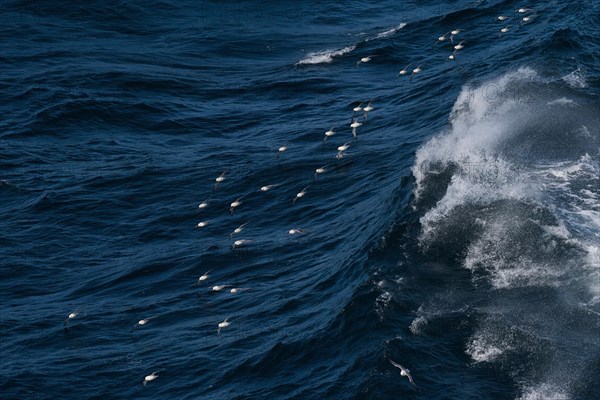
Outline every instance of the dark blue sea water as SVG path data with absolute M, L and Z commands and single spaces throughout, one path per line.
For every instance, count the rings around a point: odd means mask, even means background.
M 513 1 L 364 1 L 230 2 L 146 1 L 64 2 L 2 1 L 0 32 L 0 398 L 5 399 L 568 399 L 598 399 L 600 382 L 600 1 L 572 0 L 521 3 Z M 387 359 L 411 369 L 416 385 L 412 386 Z M 372 101 L 368 119 L 352 108 Z M 459 28 L 458 35 L 434 45 L 438 36 Z M 361 124 L 354 140 L 350 126 L 353 115 Z M 157 370 L 159 376 L 143 386 L 144 378 Z M 336 159 L 337 147 L 347 143 L 350 147 Z M 324 132 L 333 127 L 335 134 L 324 143 Z M 241 204 L 230 213 L 230 204 L 241 197 Z M 523 14 L 515 12 L 520 6 L 534 9 Z M 448 59 L 459 42 L 465 47 Z M 217 337 L 218 323 L 229 321 Z M 409 64 L 409 74 L 397 76 Z

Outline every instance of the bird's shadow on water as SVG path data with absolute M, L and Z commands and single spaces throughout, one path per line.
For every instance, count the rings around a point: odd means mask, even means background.
M 69 325 L 63 325 L 61 328 L 64 337 L 69 338 L 77 337 L 86 332 L 87 330 L 85 324 L 82 322 L 78 322 L 80 323 Z

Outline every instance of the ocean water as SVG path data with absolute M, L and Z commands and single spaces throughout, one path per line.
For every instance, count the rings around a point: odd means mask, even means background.
M 6 0 L 2 5 L 0 32 L 0 335 L 0 398 L 5 399 L 555 399 L 596 399 L 600 388 L 600 3 L 592 0 L 531 2 L 491 1 L 272 2 L 162 1 L 55 2 Z M 387 359 L 410 368 L 417 386 L 412 386 Z M 368 119 L 351 109 L 372 101 Z M 457 36 L 434 45 L 439 35 L 460 28 Z M 353 139 L 350 124 L 355 116 L 362 123 Z M 530 7 L 528 23 L 515 10 Z M 454 45 L 462 41 L 464 47 L 449 61 Z M 143 386 L 144 378 L 157 370 L 159 377 Z M 337 147 L 347 143 L 350 147 L 337 159 Z M 324 132 L 333 127 L 335 134 L 324 142 Z M 230 213 L 230 204 L 241 197 L 241 204 Z M 229 321 L 217 336 L 218 323 Z M 397 76 L 409 64 L 409 75 Z

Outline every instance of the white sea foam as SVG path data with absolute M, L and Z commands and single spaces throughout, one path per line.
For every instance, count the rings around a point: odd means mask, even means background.
M 580 68 L 579 68 L 574 71 L 560 78 L 570 86 L 574 88 L 584 88 L 588 86 L 585 77 L 582 72 Z
M 352 52 L 356 49 L 357 45 L 351 45 L 338 49 L 329 49 L 322 51 L 308 53 L 304 58 L 296 63 L 296 65 L 306 65 L 327 64 L 333 62 L 335 58 L 339 57 Z M 371 37 L 364 39 L 365 42 L 384 39 L 393 35 L 406 26 L 406 23 L 402 23 L 394 27 L 390 28 Z
M 417 181 L 415 195 L 419 197 L 429 164 L 440 162 L 446 164 L 453 163 L 463 167 L 478 166 L 484 166 L 488 164 L 487 153 L 493 153 L 498 144 L 511 137 L 513 123 L 524 116 L 522 105 L 519 98 L 515 95 L 507 94 L 507 87 L 511 84 L 539 80 L 536 72 L 529 68 L 522 68 L 479 87 L 465 86 L 460 94 L 451 111 L 450 120 L 451 128 L 447 133 L 434 138 L 417 151 L 413 173 Z
M 570 398 L 569 387 L 580 377 L 579 360 L 562 350 L 571 328 L 566 326 L 572 315 L 589 315 L 591 321 L 577 321 L 582 325 L 572 327 L 574 334 L 586 335 L 597 319 L 600 293 L 600 175 L 598 140 L 600 131 L 590 116 L 591 109 L 575 94 L 571 100 L 552 93 L 557 82 L 543 79 L 532 69 L 523 68 L 481 85 L 463 87 L 450 115 L 448 129 L 431 139 L 417 151 L 413 172 L 416 181 L 414 207 L 422 211 L 420 243 L 424 250 L 440 249 L 472 273 L 475 288 L 493 288 L 484 307 L 478 309 L 478 327 L 465 345 L 465 352 L 477 363 L 495 363 L 502 368 L 513 355 L 555 356 L 556 360 L 548 368 L 538 365 L 539 373 L 515 376 L 522 388 L 519 400 L 564 400 Z M 446 302 L 438 302 L 425 313 L 421 308 L 409 328 L 415 334 L 422 334 L 445 306 Z M 545 306 L 527 303 L 527 292 L 544 295 Z M 583 77 L 575 73 L 563 79 L 568 85 L 584 85 Z
M 410 331 L 415 335 L 420 335 L 422 332 L 423 327 L 427 325 L 428 321 L 427 320 L 424 316 L 418 316 L 418 317 L 414 319 L 411 323 L 409 327 Z
M 317 64 L 330 63 L 337 57 L 344 55 L 353 51 L 357 46 L 349 46 L 340 49 L 326 50 L 318 52 L 314 52 L 308 53 L 306 57 L 296 63 L 296 65 L 310 65 Z
M 388 29 L 375 35 L 374 37 L 366 39 L 366 41 L 382 39 L 389 37 L 393 35 L 399 31 L 407 25 L 406 23 L 402 23 L 394 27 Z
M 563 390 L 563 389 L 557 386 L 552 384 L 545 383 L 534 387 L 530 387 L 525 390 L 521 397 L 518 398 L 518 400 L 569 400 L 570 398 Z
M 577 103 L 573 100 L 563 97 L 547 102 L 548 105 L 566 105 L 564 106 L 576 105 Z
M 488 332 L 484 331 L 482 332 L 478 332 L 470 341 L 465 352 L 476 362 L 490 362 L 494 361 L 507 350 L 511 349 L 510 345 L 499 340 Z
M 577 130 L 577 134 L 583 137 L 587 138 L 591 138 L 592 136 L 592 135 L 588 127 L 584 125 L 582 127 Z
M 391 295 L 388 291 L 384 291 L 376 298 L 375 303 L 375 310 L 381 322 L 382 321 L 384 320 L 385 312 L 390 303 L 392 299 Z
M 529 140 L 529 131 L 539 105 L 530 103 L 528 87 L 545 83 L 531 68 L 523 68 L 477 87 L 464 86 L 452 110 L 448 131 L 432 139 L 418 150 L 413 172 L 416 179 L 415 196 L 418 200 L 426 189 L 432 170 L 453 167 L 451 179 L 442 198 L 421 217 L 421 243 L 426 245 L 447 234 L 447 229 L 458 229 L 466 217 L 461 210 L 467 207 L 484 210 L 495 204 L 521 204 L 525 210 L 541 206 L 558 216 L 557 225 L 539 224 L 517 209 L 497 210 L 484 219 L 476 212 L 478 232 L 472 232 L 463 261 L 465 267 L 473 271 L 485 270 L 495 288 L 503 288 L 527 285 L 559 285 L 562 277 L 570 272 L 570 267 L 552 259 L 560 241 L 565 241 L 589 252 L 591 242 L 600 240 L 600 208 L 597 191 L 600 181 L 597 162 L 588 154 L 583 154 L 579 160 L 541 164 L 531 157 L 520 161 L 503 155 L 505 149 L 521 145 L 523 140 Z M 515 236 L 515 232 L 529 232 L 535 226 L 549 235 L 527 245 L 523 239 Z M 519 162 L 527 162 L 527 168 L 521 168 Z M 581 182 L 587 182 L 587 186 L 581 187 Z M 593 135 L 586 130 L 588 137 Z

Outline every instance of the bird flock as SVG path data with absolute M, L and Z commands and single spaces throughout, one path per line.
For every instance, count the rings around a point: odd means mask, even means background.
M 370 112 L 374 111 L 373 100 L 368 100 L 363 107 L 364 101 L 355 102 L 351 109 L 352 113 L 349 126 L 351 135 L 354 140 L 358 139 L 358 130 L 368 122 Z M 448 60 L 456 60 L 459 51 L 465 48 L 465 40 L 455 41 L 458 36 L 462 34 L 463 30 L 457 28 L 443 34 L 436 39 L 431 48 L 449 42 L 452 46 L 452 53 L 448 56 Z M 317 183 L 320 175 L 324 174 L 335 168 L 329 163 L 315 169 L 313 173 L 313 182 L 301 189 L 291 200 L 293 206 L 307 194 L 312 184 Z M 520 18 L 520 24 L 530 23 L 535 17 L 534 10 L 522 7 L 515 11 L 516 17 L 500 15 L 495 20 L 499 22 L 507 21 L 513 18 Z M 422 71 L 422 65 L 415 63 L 411 63 L 398 72 L 397 77 L 408 76 L 411 83 L 414 77 Z M 226 289 L 233 295 L 250 289 L 227 284 L 215 284 L 209 287 L 212 292 L 219 292 Z M 336 147 L 335 159 L 340 160 L 348 155 L 347 150 L 351 147 L 352 140 Z M 229 213 L 233 217 L 235 211 L 244 204 L 244 199 L 251 193 L 247 193 L 237 198 L 230 203 Z M 400 375 L 407 378 L 411 384 L 415 385 L 413 378 L 409 370 L 398 363 L 388 358 L 389 362 L 395 367 L 400 369 Z M 214 180 L 212 191 L 216 192 L 227 179 L 229 170 L 225 169 Z M 229 316 L 222 321 L 216 324 L 216 336 L 220 337 L 223 331 L 232 324 Z M 156 317 L 147 317 L 137 321 L 131 328 L 132 333 L 148 324 Z M 236 239 L 231 244 L 231 250 L 234 251 L 238 248 L 255 242 L 251 239 Z M 64 327 L 66 330 L 71 322 L 81 315 L 81 307 L 70 313 L 64 321 Z M 211 279 L 211 269 L 198 277 L 193 286 L 201 286 Z M 251 221 L 247 221 L 238 225 L 228 236 L 232 241 L 235 235 L 240 235 Z M 324 132 L 322 141 L 325 146 L 328 140 L 338 134 L 334 126 Z M 145 386 L 159 377 L 160 369 L 144 377 L 142 384 Z M 197 211 L 202 213 L 209 208 L 212 198 L 210 197 L 198 204 Z M 278 161 L 288 149 L 288 144 L 283 144 L 276 149 L 275 157 Z M 371 62 L 377 55 L 373 54 L 359 59 L 356 63 L 356 67 Z M 291 235 L 302 235 L 308 233 L 308 230 L 299 228 L 291 228 L 286 232 Z M 277 183 L 265 185 L 259 188 L 256 192 L 267 192 L 281 185 Z M 204 228 L 210 225 L 210 220 L 202 220 L 196 224 L 196 228 Z M 510 31 L 511 25 L 505 25 L 499 31 L 499 38 Z

